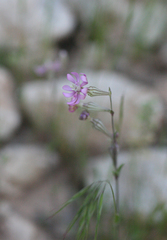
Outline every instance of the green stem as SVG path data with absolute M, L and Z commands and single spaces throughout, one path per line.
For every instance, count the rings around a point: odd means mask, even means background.
M 111 124 L 113 133 L 112 146 L 113 147 L 112 152 L 112 158 L 115 170 L 116 172 L 117 170 L 117 144 L 115 128 L 114 121 L 114 113 L 112 107 L 112 95 L 110 87 L 109 90 L 110 103 L 111 115 Z M 116 203 L 116 214 L 119 215 L 119 176 L 116 174 L 114 174 L 115 182 L 115 187 Z M 117 226 L 117 237 L 115 238 L 119 239 L 119 223 Z

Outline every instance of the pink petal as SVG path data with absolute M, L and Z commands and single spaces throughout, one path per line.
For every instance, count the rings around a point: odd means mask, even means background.
M 67 91 L 73 91 L 71 87 L 67 85 L 65 85 L 61 88 Z
M 64 93 L 63 91 L 63 95 L 68 98 L 73 96 L 75 92 L 74 91 L 71 93 Z
M 67 74 L 67 79 L 73 83 L 76 84 L 76 80 L 69 74 Z
M 88 84 L 88 81 L 86 76 L 87 75 L 82 73 L 81 77 L 80 77 L 83 82 L 87 82 Z
M 89 88 L 84 88 L 80 90 L 82 91 L 81 92 L 86 96 L 88 89 Z
M 76 78 L 78 85 L 80 82 L 80 75 L 76 72 L 71 72 L 71 74 L 73 74 Z
M 80 95 L 79 98 L 80 96 L 80 100 L 84 100 L 86 97 L 86 95 Z
M 81 77 L 82 84 L 80 86 L 82 87 L 86 85 L 87 84 L 88 84 L 87 78 L 85 74 L 82 76 Z
M 75 105 L 77 100 L 77 97 L 73 97 L 70 102 L 67 102 L 68 105 Z
M 81 95 L 78 95 L 77 101 L 75 103 L 76 106 L 80 101 L 81 99 Z

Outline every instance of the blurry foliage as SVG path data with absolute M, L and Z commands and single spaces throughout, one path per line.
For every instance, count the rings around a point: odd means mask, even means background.
M 123 226 L 125 232 L 125 236 L 127 233 L 127 239 L 130 240 L 152 240 L 163 239 L 165 240 L 167 235 L 167 227 L 166 229 L 167 223 L 167 212 L 164 204 L 159 204 L 147 218 L 143 218 L 142 216 L 137 214 L 129 216 L 124 216 L 122 220 Z
M 159 204 L 150 214 L 149 216 L 145 217 L 137 213 L 121 214 L 120 225 L 120 239 L 129 240 L 166 240 L 167 234 L 167 211 L 165 205 L 166 204 Z M 101 225 L 99 235 L 99 240 L 109 240 L 114 239 L 114 232 L 112 228 L 112 222 L 107 213 L 106 211 L 102 216 Z M 88 239 L 94 239 L 92 238 L 94 237 L 90 238 Z
M 150 129 L 152 128 L 151 122 L 153 121 L 151 120 L 154 113 L 153 106 L 154 102 L 146 102 L 145 105 L 144 103 L 140 112 L 139 118 L 142 124 L 142 131 L 145 133 Z

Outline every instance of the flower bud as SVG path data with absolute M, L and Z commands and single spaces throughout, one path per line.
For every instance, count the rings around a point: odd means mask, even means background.
M 111 134 L 110 134 L 102 122 L 98 119 L 96 119 L 92 118 L 91 120 L 93 127 L 94 128 L 99 131 L 103 133 L 109 137 L 110 138 L 111 138 Z
M 109 92 L 101 90 L 93 86 L 90 86 L 88 89 L 87 93 L 90 97 L 99 96 L 109 95 Z
M 89 102 L 87 103 L 83 103 L 81 107 L 89 111 L 94 111 L 103 112 L 101 111 L 107 112 L 111 112 L 111 110 L 107 108 L 102 107 L 97 104 L 93 102 Z
M 76 105 L 67 105 L 69 106 L 68 110 L 70 111 L 68 112 L 73 112 L 79 107 Z
M 89 112 L 85 110 L 81 113 L 81 114 L 79 118 L 81 120 L 86 120 L 89 116 Z

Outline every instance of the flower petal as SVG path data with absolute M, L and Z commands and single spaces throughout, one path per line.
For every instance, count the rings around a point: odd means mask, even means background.
M 75 92 L 74 91 L 70 93 L 64 93 L 63 91 L 63 95 L 68 98 L 73 96 Z
M 86 97 L 86 95 L 81 95 L 79 96 L 81 101 L 81 98 L 83 101 Z
M 83 88 L 82 87 L 81 92 L 86 96 L 88 89 L 89 88 Z
M 78 85 L 80 82 L 80 75 L 76 72 L 71 72 L 71 74 L 73 74 L 76 78 Z
M 88 81 L 87 78 L 85 74 L 84 74 L 80 77 L 82 82 L 80 86 L 82 87 L 86 85 L 87 83 L 88 85 Z
M 68 105 L 75 105 L 76 102 L 78 98 L 76 98 L 78 97 L 74 95 L 70 102 L 67 102 Z
M 74 77 L 69 74 L 67 74 L 67 79 L 73 83 L 76 84 L 76 80 L 73 78 Z
M 79 104 L 79 103 L 81 99 L 81 95 L 78 95 L 77 100 L 75 103 L 75 105 Z
M 73 91 L 71 87 L 67 85 L 65 85 L 61 88 L 67 91 Z

